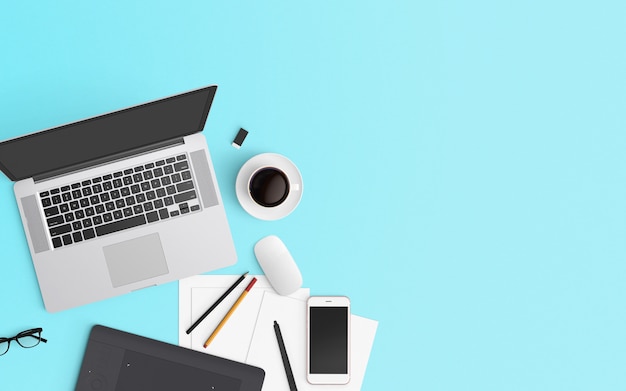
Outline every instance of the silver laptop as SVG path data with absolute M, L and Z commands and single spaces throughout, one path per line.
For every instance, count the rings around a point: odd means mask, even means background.
M 236 262 L 236 253 L 205 138 L 202 133 L 217 87 L 209 86 L 204 88 L 2 142 L 0 146 L 0 169 L 15 183 L 14 190 L 46 310 L 54 312 L 231 265 Z

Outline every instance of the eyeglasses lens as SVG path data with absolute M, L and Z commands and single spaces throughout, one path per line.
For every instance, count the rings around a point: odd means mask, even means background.
M 0 340 L 0 356 L 6 354 L 9 348 L 9 340 L 3 338 L 1 339 Z
M 17 343 L 21 346 L 25 348 L 31 348 L 38 345 L 41 341 L 40 334 L 41 336 L 41 332 L 37 330 L 28 330 L 30 331 L 25 331 L 19 334 L 16 338 Z

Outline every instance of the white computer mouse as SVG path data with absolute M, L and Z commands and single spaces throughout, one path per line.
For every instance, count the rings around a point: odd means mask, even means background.
M 254 245 L 254 252 L 256 257 L 269 282 L 277 293 L 281 295 L 288 295 L 293 293 L 302 286 L 302 277 L 298 267 L 292 257 L 289 251 L 282 241 L 277 236 L 271 235 L 261 239 Z

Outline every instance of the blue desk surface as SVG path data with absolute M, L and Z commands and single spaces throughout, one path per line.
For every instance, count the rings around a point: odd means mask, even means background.
M 59 1 L 49 3 L 9 2 L 0 10 L 0 138 L 5 139 L 213 83 L 220 86 L 205 129 L 239 257 L 236 266 L 214 272 L 220 274 L 261 273 L 251 248 L 261 236 L 278 234 L 290 248 L 313 294 L 349 294 L 354 313 L 380 321 L 362 390 L 578 390 L 626 388 L 626 313 L 626 158 L 626 76 L 624 7 L 620 1 L 429 2 L 407 1 L 150 1 L 124 2 Z M 13 347 L 0 361 L 1 390 L 69 390 L 74 386 L 90 326 L 102 324 L 177 344 L 178 284 L 173 283 L 55 314 L 44 311 L 9 179 L 0 178 L 0 335 L 10 336 L 26 328 L 41 326 L 49 343 L 30 350 Z M 248 158 L 263 152 L 280 152 L 294 161 L 302 172 L 305 188 L 302 202 L 292 215 L 275 223 L 257 220 L 245 213 L 236 200 L 234 184 L 237 171 Z M 251 131 L 241 150 L 229 145 L 240 126 Z

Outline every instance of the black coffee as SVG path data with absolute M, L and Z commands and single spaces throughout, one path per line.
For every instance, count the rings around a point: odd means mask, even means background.
M 268 207 L 274 207 L 279 205 L 287 198 L 290 188 L 288 178 L 281 170 L 274 168 L 265 168 L 256 172 L 250 180 L 249 190 L 250 194 L 254 201 L 263 206 Z

